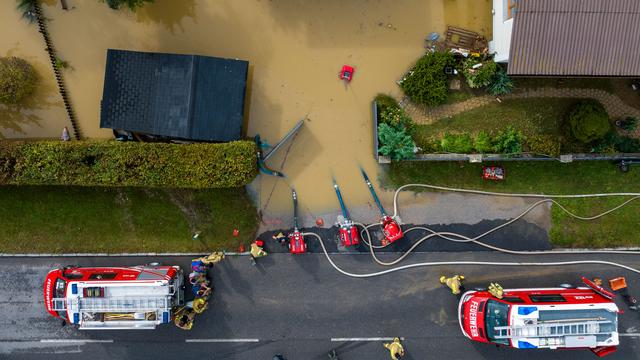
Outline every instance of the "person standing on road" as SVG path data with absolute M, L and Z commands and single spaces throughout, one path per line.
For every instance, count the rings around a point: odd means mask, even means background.
M 445 276 L 441 276 L 440 279 L 440 283 L 446 285 L 452 292 L 452 294 L 456 295 L 460 295 L 465 290 L 463 285 L 462 282 L 464 281 L 465 277 L 462 275 L 455 275 L 447 279 Z
M 255 265 L 256 263 L 256 259 L 261 257 L 268 256 L 267 252 L 263 249 L 264 242 L 260 240 L 255 241 L 251 243 L 251 248 L 250 253 L 252 264 Z
M 398 337 L 395 337 L 391 343 L 383 343 L 383 346 L 390 351 L 390 355 L 392 360 L 398 360 L 402 358 L 405 354 L 405 351 Z

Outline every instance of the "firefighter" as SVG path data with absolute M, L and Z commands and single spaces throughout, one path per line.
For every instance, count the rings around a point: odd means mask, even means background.
M 404 348 L 403 347 L 398 337 L 395 337 L 391 343 L 383 343 L 383 346 L 390 351 L 390 355 L 392 360 L 397 360 L 402 358 L 405 354 Z
M 488 288 L 488 292 L 493 296 L 499 299 L 502 299 L 503 297 L 503 288 L 497 283 L 490 283 L 489 287 Z
M 256 265 L 256 259 L 262 257 L 267 256 L 268 254 L 262 247 L 264 244 L 264 242 L 260 240 L 255 241 L 251 243 L 250 257 L 253 265 Z
M 191 309 L 183 307 L 175 313 L 174 324 L 178 327 L 184 330 L 190 330 L 193 325 L 193 320 L 195 316 L 195 312 Z
M 272 239 L 284 246 L 286 243 L 288 239 L 282 232 L 280 232 L 277 234 L 272 236 Z
M 197 314 L 201 314 L 202 313 L 207 309 L 208 305 L 206 298 L 202 297 L 200 297 L 193 300 L 192 307 L 193 311 Z
M 457 295 L 459 295 L 463 290 L 464 292 L 464 287 L 462 283 L 464 281 L 465 277 L 462 275 L 455 275 L 447 279 L 444 275 L 440 277 L 440 282 L 441 284 L 445 284 L 448 288 L 450 288 L 452 292 L 452 294 Z
M 208 267 L 212 267 L 213 265 L 214 264 L 221 261 L 225 258 L 225 254 L 222 252 L 213 252 L 213 253 L 205 257 L 200 258 L 199 260 L 201 260 L 203 264 L 207 265 Z

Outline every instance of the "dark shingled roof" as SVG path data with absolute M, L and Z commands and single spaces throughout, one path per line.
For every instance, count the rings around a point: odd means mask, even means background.
M 510 48 L 508 74 L 515 75 L 567 76 L 640 76 L 640 0 L 518 0 L 515 14 Z
M 232 141 L 240 138 L 244 116 L 244 105 L 248 67 L 247 61 L 202 56 L 139 52 L 108 49 L 100 122 L 101 128 L 111 128 L 184 139 L 207 141 Z

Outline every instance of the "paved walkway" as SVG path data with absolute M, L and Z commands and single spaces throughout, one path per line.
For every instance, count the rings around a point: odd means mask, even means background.
M 545 97 L 562 98 L 591 98 L 597 100 L 602 103 L 611 118 L 617 118 L 629 116 L 640 118 L 640 110 L 626 104 L 617 96 L 604 90 L 596 89 L 572 88 L 563 88 L 543 87 L 545 88 L 526 89 L 518 91 L 508 95 L 502 96 L 501 99 L 543 98 Z M 405 111 L 419 124 L 430 124 L 436 120 L 443 118 L 451 117 L 459 113 L 480 107 L 496 101 L 495 97 L 490 95 L 475 97 L 465 101 L 433 107 L 427 107 L 414 104 L 404 99 L 400 102 Z M 635 135 L 640 135 L 640 129 L 638 129 Z

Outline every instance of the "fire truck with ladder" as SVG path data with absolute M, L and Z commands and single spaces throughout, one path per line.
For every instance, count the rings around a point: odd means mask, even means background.
M 44 284 L 44 301 L 47 312 L 70 323 L 79 325 L 79 329 L 95 330 L 100 329 L 154 329 L 157 325 L 171 322 L 174 309 L 184 304 L 184 278 L 182 269 L 177 266 L 162 266 L 156 263 L 147 265 L 128 267 L 85 267 L 69 266 L 52 270 L 47 274 Z
M 593 283 L 587 279 L 583 278 L 588 287 L 580 287 L 574 288 L 567 284 L 557 288 L 505 289 L 502 298 L 498 298 L 485 291 L 468 291 L 463 294 L 459 303 L 459 323 L 464 336 L 471 340 L 522 349 L 559 349 L 584 348 L 590 350 L 600 357 L 614 352 L 619 343 L 618 330 L 618 315 L 620 311 L 613 300 L 614 294 Z

